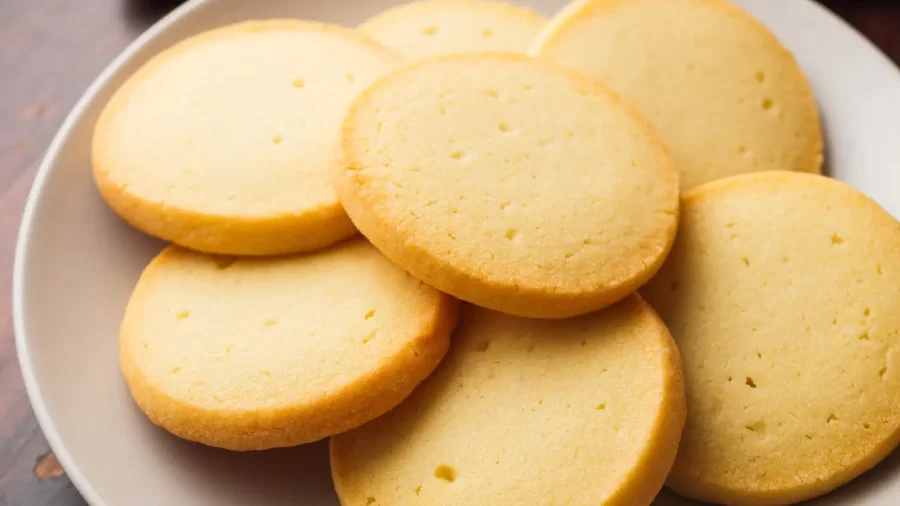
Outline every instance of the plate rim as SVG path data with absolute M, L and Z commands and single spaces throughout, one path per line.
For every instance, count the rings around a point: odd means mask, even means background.
M 39 426 L 51 450 L 61 465 L 66 475 L 89 506 L 108 506 L 83 474 L 60 436 L 55 423 L 48 411 L 36 376 L 28 344 L 25 319 L 25 275 L 29 261 L 30 244 L 34 218 L 47 182 L 57 163 L 61 149 L 70 136 L 74 127 L 110 80 L 149 42 L 174 25 L 182 18 L 214 0 L 188 0 L 157 21 L 130 43 L 108 64 L 83 92 L 54 135 L 42 158 L 26 200 L 16 240 L 13 267 L 12 292 L 12 313 L 15 348 L 26 393 Z
M 28 343 L 25 318 L 26 311 L 25 302 L 26 279 L 34 217 L 41 202 L 46 184 L 55 168 L 62 148 L 70 136 L 74 127 L 110 80 L 149 42 L 174 25 L 180 20 L 205 5 L 214 3 L 220 0 L 187 0 L 156 22 L 125 47 L 100 73 L 83 92 L 54 135 L 43 156 L 28 194 L 16 239 L 12 278 L 12 314 L 15 348 L 26 393 L 40 428 L 50 447 L 78 492 L 90 506 L 108 506 L 81 471 L 58 432 L 55 422 L 48 412 L 36 375 Z M 876 64 L 890 70 L 900 85 L 900 68 L 877 46 L 852 25 L 825 6 L 813 0 L 796 0 L 827 18 L 831 18 L 868 51 L 877 55 Z

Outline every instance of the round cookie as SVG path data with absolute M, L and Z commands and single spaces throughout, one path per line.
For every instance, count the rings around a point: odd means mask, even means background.
M 650 127 L 597 81 L 546 62 L 510 53 L 469 53 L 426 59 L 389 75 L 364 92 L 352 106 L 344 125 L 344 166 L 335 179 L 338 196 L 356 226 L 387 256 L 421 280 L 457 297 L 491 309 L 527 317 L 563 318 L 599 309 L 624 298 L 651 277 L 660 266 L 673 241 L 677 226 L 678 192 L 677 176 L 667 152 Z
M 153 422 L 181 438 L 231 450 L 257 450 L 311 442 L 355 427 L 395 407 L 436 367 L 446 351 L 457 316 L 457 301 L 410 277 L 363 240 L 355 240 L 312 254 L 266 259 L 240 259 L 210 256 L 172 246 L 162 252 L 144 271 L 129 302 L 121 329 L 120 348 L 121 368 L 135 401 Z
M 667 485 L 684 496 L 715 503 L 755 505 L 790 504 L 824 494 L 871 468 L 895 448 L 900 440 L 900 342 L 900 224 L 873 201 L 843 183 L 822 176 L 790 172 L 772 172 L 733 177 L 703 186 L 684 196 L 679 237 L 661 272 L 641 291 L 665 320 L 683 355 L 689 412 L 679 452 Z
M 366 85 L 399 62 L 399 56 L 352 30 L 304 21 L 274 20 L 246 22 L 206 32 L 181 42 L 156 56 L 126 81 L 103 110 L 94 132 L 92 156 L 95 180 L 104 198 L 119 215 L 142 231 L 192 249 L 214 253 L 248 255 L 280 254 L 319 249 L 356 233 L 334 194 L 329 175 L 334 170 L 341 121 L 348 105 Z
M 648 506 L 661 487 L 672 463 L 685 416 L 684 392 L 679 354 L 666 328 L 648 305 L 635 295 L 601 312 L 566 320 L 529 320 L 466 305 L 449 353 L 440 367 L 400 407 L 359 428 L 331 438 L 331 464 L 336 490 L 343 506 L 416 504 L 490 506 L 497 505 Z
M 418 59 L 445 54 L 473 51 L 502 51 L 525 52 L 544 24 L 544 18 L 530 9 L 509 3 L 490 0 L 422 0 L 397 6 L 379 14 L 361 24 L 359 28 L 368 36 L 396 50 L 409 59 Z
M 789 170 L 818 173 L 821 169 L 823 144 L 816 105 L 809 85 L 793 57 L 766 28 L 742 10 L 722 0 L 576 0 L 551 19 L 535 41 L 530 52 L 601 79 L 635 105 L 649 119 L 672 152 L 679 172 L 683 191 L 722 177 L 779 167 Z

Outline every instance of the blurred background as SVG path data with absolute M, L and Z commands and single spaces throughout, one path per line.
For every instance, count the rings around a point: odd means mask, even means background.
M 177 0 L 0 0 L 0 193 L 0 363 L 0 506 L 81 506 L 85 504 L 66 477 L 40 432 L 25 394 L 14 348 L 10 310 L 11 265 L 20 215 L 37 166 L 53 135 L 74 103 L 105 65 L 139 34 L 181 2 Z M 900 0 L 818 0 L 853 25 L 896 62 L 900 62 Z M 341 0 L 295 0 L 302 1 L 337 2 Z

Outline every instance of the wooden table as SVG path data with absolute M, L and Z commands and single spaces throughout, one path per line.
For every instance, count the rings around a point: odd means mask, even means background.
M 134 38 L 177 2 L 173 0 L 0 0 L 0 191 L 2 195 L 0 202 L 0 506 L 85 505 L 49 450 L 26 398 L 14 348 L 11 314 L 11 270 L 16 235 L 23 206 L 38 164 L 53 135 L 76 100 L 102 68 Z M 822 0 L 860 29 L 896 61 L 900 62 L 900 4 L 892 0 Z

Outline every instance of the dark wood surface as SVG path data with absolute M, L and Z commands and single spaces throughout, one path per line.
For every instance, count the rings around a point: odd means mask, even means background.
M 172 0 L 0 0 L 0 360 L 0 506 L 72 506 L 85 504 L 50 451 L 38 427 L 25 393 L 14 349 L 11 313 L 11 270 L 16 235 L 23 206 L 38 164 L 53 135 L 76 100 L 102 68 L 133 39 L 176 3 Z M 822 0 L 856 26 L 896 61 L 900 61 L 900 0 Z

